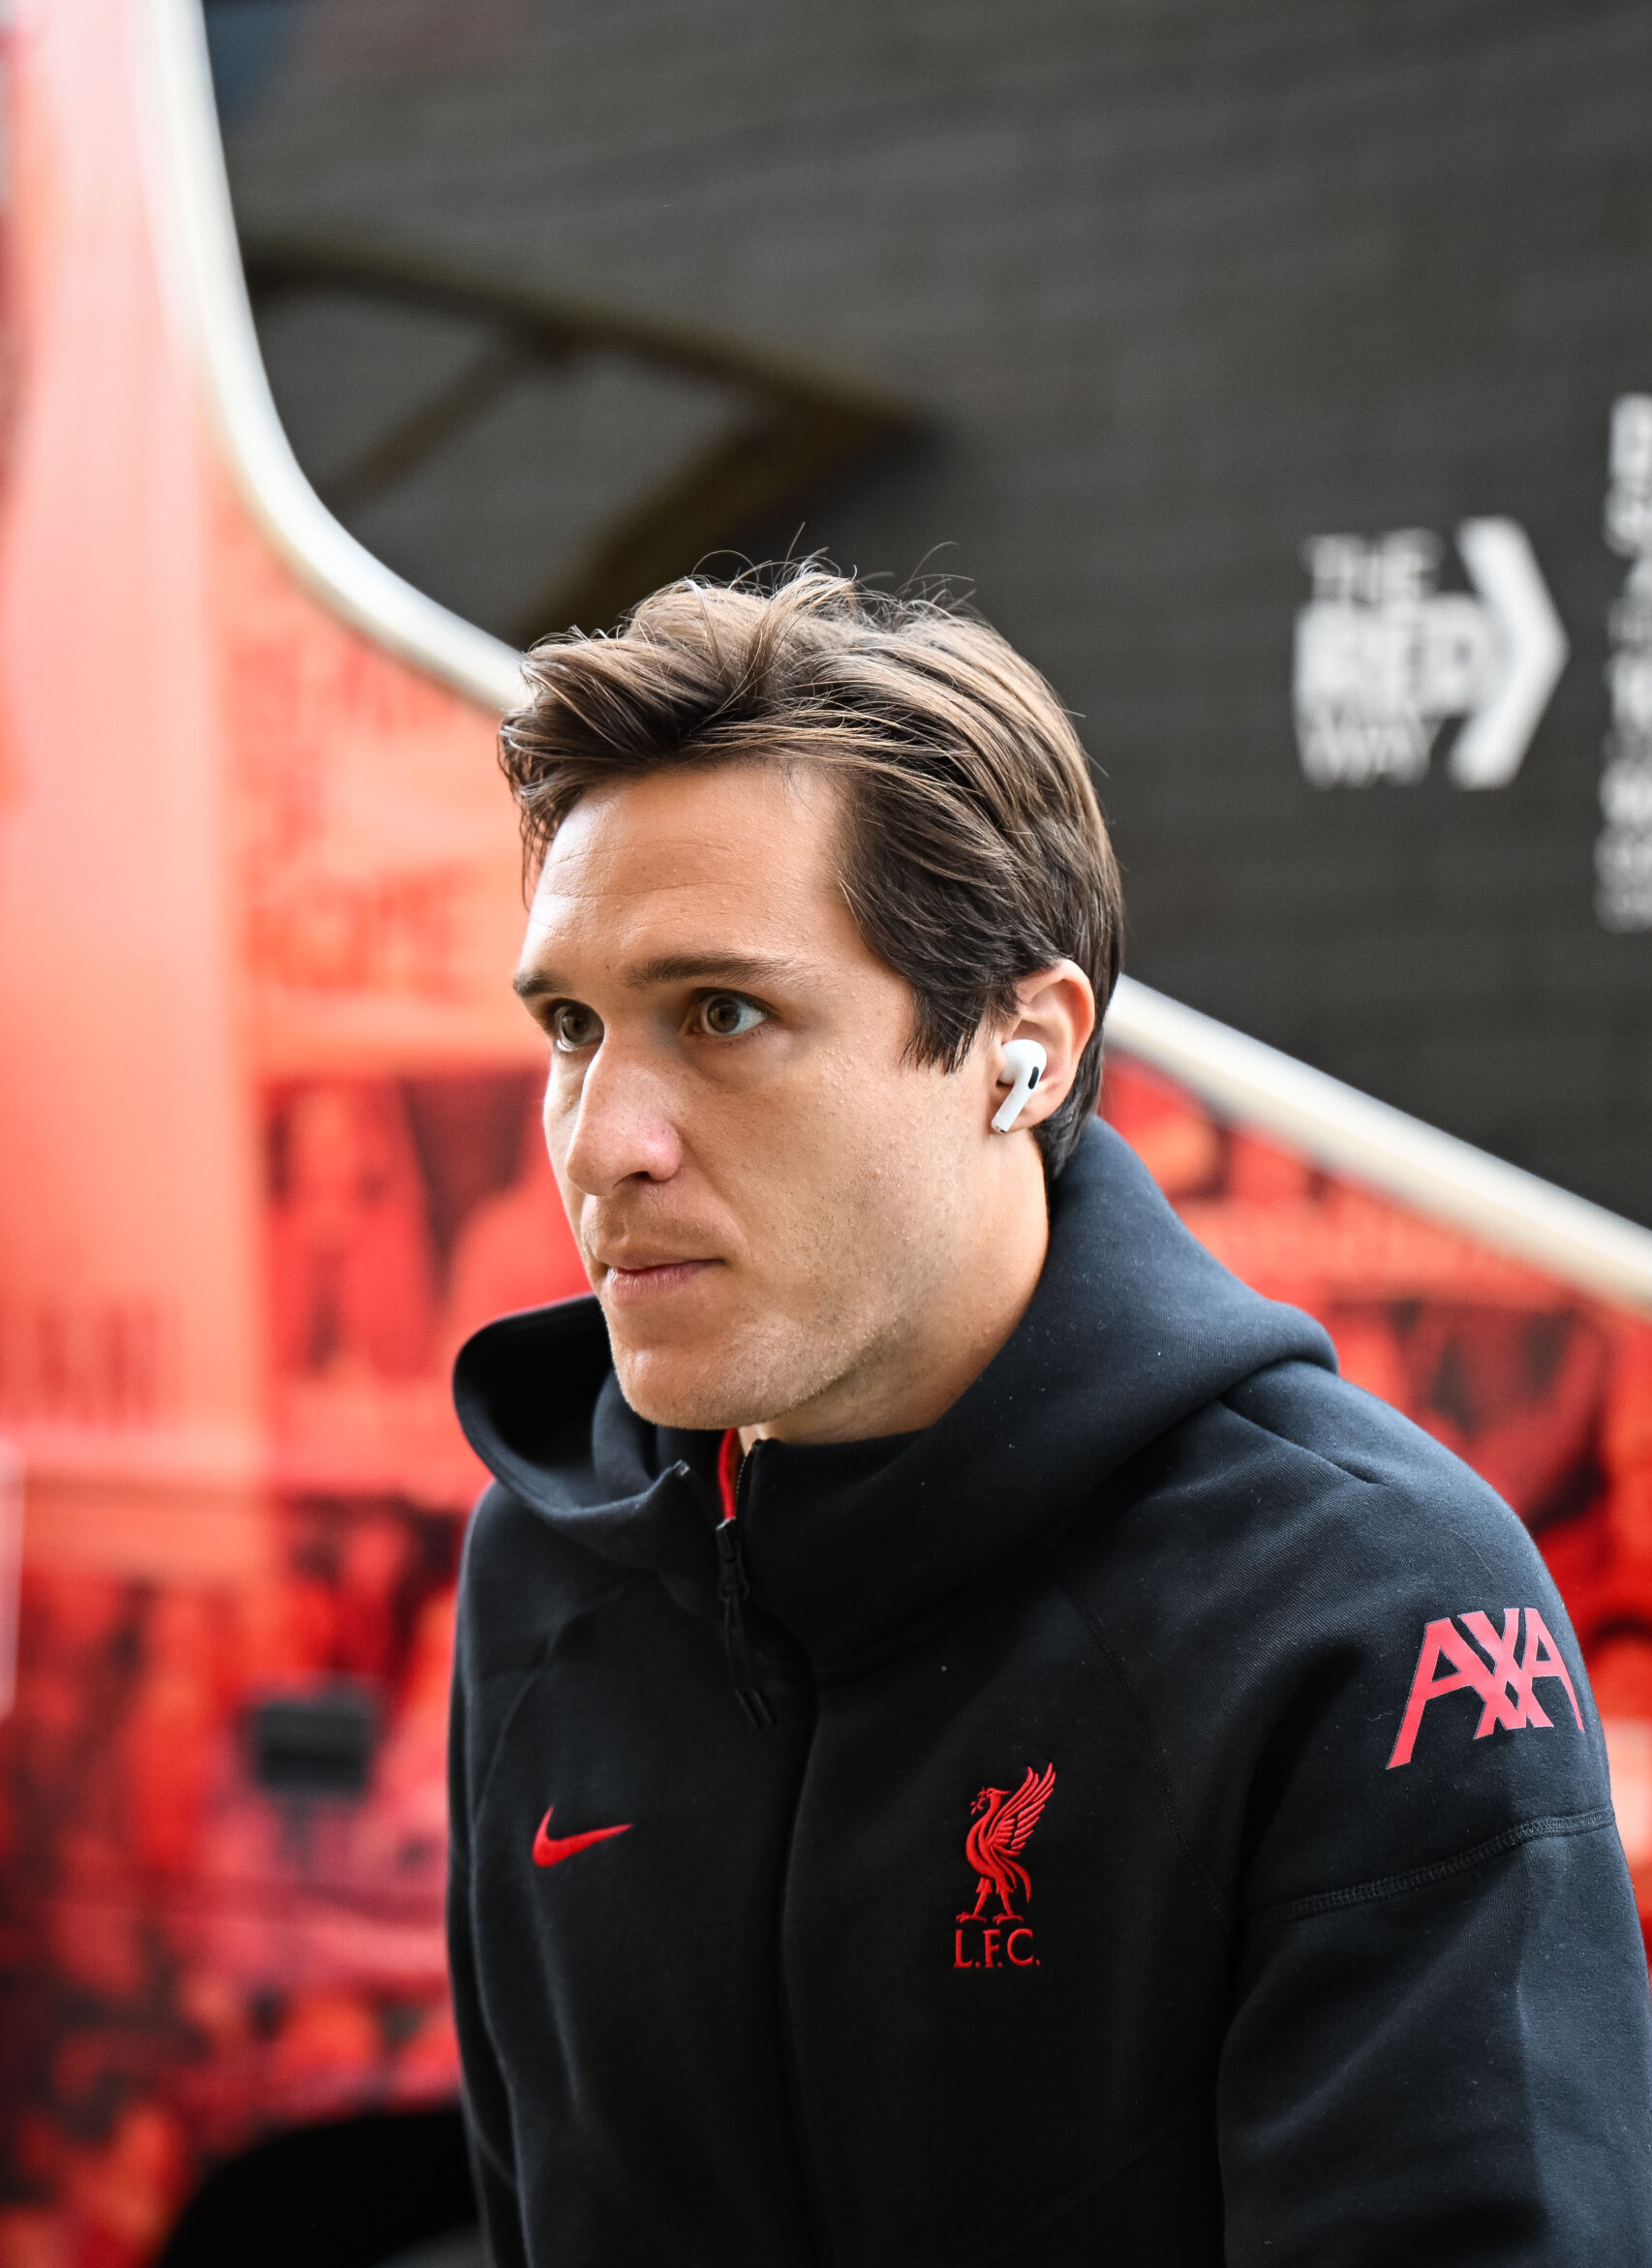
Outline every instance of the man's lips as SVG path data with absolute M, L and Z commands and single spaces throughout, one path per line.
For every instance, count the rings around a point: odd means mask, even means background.
M 689 1258 L 649 1262 L 639 1261 L 624 1266 L 611 1263 L 605 1265 L 603 1289 L 610 1298 L 623 1304 L 632 1304 L 664 1297 L 688 1285 L 720 1262 L 712 1259 Z

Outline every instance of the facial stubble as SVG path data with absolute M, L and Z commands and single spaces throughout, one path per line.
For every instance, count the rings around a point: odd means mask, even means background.
M 791 1223 L 787 1297 L 766 1301 L 760 1280 L 749 1308 L 659 1363 L 648 1347 L 630 1347 L 609 1315 L 610 1345 L 619 1382 L 629 1405 L 648 1422 L 699 1431 L 772 1425 L 819 1405 L 844 1408 L 908 1371 L 919 1356 L 929 1319 L 946 1292 L 959 1239 L 959 1175 L 937 1158 L 928 1171 L 890 1174 L 884 1158 L 844 1183 L 828 1217 Z

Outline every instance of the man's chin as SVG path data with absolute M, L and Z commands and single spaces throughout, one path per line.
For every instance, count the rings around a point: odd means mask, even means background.
M 645 1422 L 681 1430 L 725 1430 L 731 1426 L 761 1423 L 762 1419 L 742 1405 L 745 1398 L 731 1389 L 726 1373 L 707 1366 L 702 1356 L 691 1358 L 650 1351 L 641 1353 L 613 1347 L 616 1375 L 627 1404 Z
M 620 1387 L 630 1408 L 647 1422 L 685 1430 L 719 1430 L 761 1424 L 784 1413 L 800 1396 L 783 1361 L 777 1362 L 777 1340 L 785 1338 L 773 1323 L 756 1333 L 736 1329 L 684 1343 L 661 1340 L 639 1344 L 609 1319 L 610 1348 Z

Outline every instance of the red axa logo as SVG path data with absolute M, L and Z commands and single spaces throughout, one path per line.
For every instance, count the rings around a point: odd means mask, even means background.
M 1484 1739 L 1498 1727 L 1510 1731 L 1551 1728 L 1552 1720 L 1536 1697 L 1535 1685 L 1544 1679 L 1559 1681 L 1581 1732 L 1583 1723 L 1573 1682 L 1553 1638 L 1537 1609 L 1505 1609 L 1500 1636 L 1485 1612 L 1478 1609 L 1427 1622 L 1402 1722 L 1388 1769 L 1410 1763 L 1424 1711 L 1430 1703 L 1458 1691 L 1472 1691 L 1483 1703 L 1474 1738 Z
M 965 1836 L 965 1858 L 978 1879 L 974 1908 L 957 1915 L 954 1967 L 962 1969 L 1038 1966 L 1032 1933 L 1016 1910 L 1015 1900 L 1031 1897 L 1030 1877 L 1020 1859 L 1055 1785 L 1055 1766 L 1049 1763 L 1041 1774 L 1029 1765 L 1023 1781 L 1013 1793 L 993 1786 L 980 1789 L 971 1806 L 971 1824 Z M 986 1909 L 995 1896 L 997 1912 L 989 1916 Z M 970 1925 L 980 1925 L 978 1937 Z

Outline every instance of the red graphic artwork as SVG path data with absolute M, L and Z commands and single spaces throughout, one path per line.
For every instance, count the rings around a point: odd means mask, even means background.
M 1540 1612 L 1526 1608 L 1524 1649 L 1515 1660 L 1522 1609 L 1506 1609 L 1500 1636 L 1483 1609 L 1457 1613 L 1456 1619 L 1490 1659 L 1484 1661 L 1448 1617 L 1430 1621 L 1426 1626 L 1404 1715 L 1388 1769 L 1409 1764 L 1427 1703 L 1458 1691 L 1471 1690 L 1484 1703 L 1474 1736 L 1483 1740 L 1495 1730 L 1549 1729 L 1553 1724 L 1535 1695 L 1538 1679 L 1557 1679 L 1564 1688 L 1579 1731 L 1583 1729 L 1576 1691 L 1559 1650 Z M 1443 1676 L 1434 1674 L 1442 1664 L 1452 1665 Z
M 548 1832 L 553 1807 L 548 1808 L 535 1837 L 533 1854 L 535 1865 L 547 1869 L 593 1846 L 628 1831 L 631 1822 L 586 1830 L 555 1839 Z
M 971 1807 L 972 1823 L 965 1840 L 965 1858 L 978 1875 L 976 1905 L 956 1916 L 961 1923 L 981 1919 L 988 1898 L 995 1893 L 998 1903 L 997 1921 L 1019 1920 L 1011 1901 L 1013 1894 L 1030 1897 L 1030 1877 L 1019 1860 L 1052 1791 L 1055 1775 L 1053 1763 L 1040 1775 L 1028 1765 L 1023 1782 L 1013 1794 L 993 1786 L 980 1790 Z

